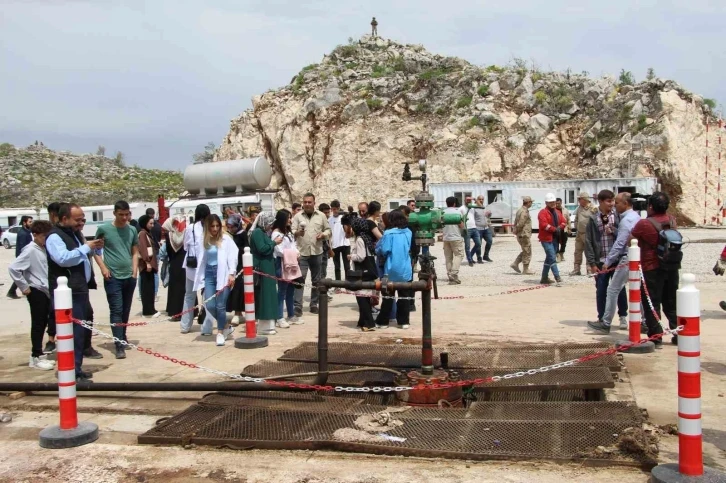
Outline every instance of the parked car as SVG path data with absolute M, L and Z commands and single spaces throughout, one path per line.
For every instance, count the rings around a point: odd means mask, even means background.
M 21 227 L 17 225 L 7 229 L 2 232 L 2 244 L 6 249 L 10 249 L 16 245 L 17 235 Z

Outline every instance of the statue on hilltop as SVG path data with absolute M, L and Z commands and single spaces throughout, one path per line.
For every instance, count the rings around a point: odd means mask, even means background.
M 373 17 L 371 23 L 372 31 L 372 35 L 373 37 L 377 37 L 378 36 L 378 32 L 377 29 L 378 23 L 375 17 Z

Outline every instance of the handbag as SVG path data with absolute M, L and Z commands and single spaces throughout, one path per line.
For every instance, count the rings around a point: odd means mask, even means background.
M 194 224 L 191 227 L 193 235 L 194 244 L 195 250 L 195 254 L 191 255 L 187 254 L 186 264 L 187 268 L 197 269 L 198 265 L 198 260 L 196 255 L 196 244 Z

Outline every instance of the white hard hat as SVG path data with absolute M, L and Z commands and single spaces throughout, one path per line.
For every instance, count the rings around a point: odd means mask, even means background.
M 554 194 L 552 193 L 547 193 L 545 196 L 545 202 L 555 202 L 556 200 L 556 198 Z

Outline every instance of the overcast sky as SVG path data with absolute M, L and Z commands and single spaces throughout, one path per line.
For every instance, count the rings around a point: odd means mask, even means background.
M 479 65 L 505 64 L 515 56 L 535 60 L 543 69 L 587 71 L 592 75 L 617 74 L 621 68 L 632 71 L 639 81 L 651 66 L 660 77 L 672 78 L 699 94 L 726 104 L 726 2 L 714 0 L 572 0 L 464 1 L 338 0 L 294 1 L 272 0 L 147 0 L 0 0 L 0 141 L 24 146 L 37 139 L 54 149 L 93 153 L 102 144 L 110 155 L 121 149 L 130 164 L 182 170 L 209 140 L 219 144 L 233 118 L 251 105 L 251 96 L 287 84 L 304 65 L 321 61 L 322 55 L 348 39 L 367 33 L 371 16 L 377 16 L 380 35 L 403 43 L 420 43 L 434 53 L 457 56 Z

